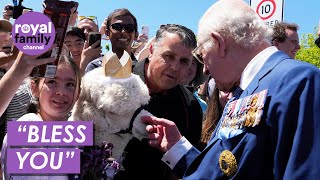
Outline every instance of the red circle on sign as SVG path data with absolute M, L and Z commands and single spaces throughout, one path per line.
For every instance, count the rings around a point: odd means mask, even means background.
M 274 13 L 276 9 L 276 5 L 274 1 L 272 0 L 264 0 L 260 2 L 257 7 L 256 12 L 262 20 L 265 20 L 271 17 Z M 258 10 L 259 10 L 260 7 L 262 3 L 267 2 L 265 1 L 270 1 L 273 5 L 274 7 L 272 12 L 269 16 L 265 17 L 261 17 Z

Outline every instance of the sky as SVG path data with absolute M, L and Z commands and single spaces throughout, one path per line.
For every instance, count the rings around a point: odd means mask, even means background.
M 108 15 L 111 12 L 115 9 L 122 8 L 128 8 L 137 19 L 138 23 L 138 30 L 141 31 L 141 25 L 148 25 L 150 30 L 149 37 L 153 37 L 161 24 L 181 24 L 193 30 L 196 35 L 198 22 L 201 17 L 204 13 L 216 0 L 156 0 L 158 1 L 152 0 L 73 0 L 79 3 L 78 9 L 79 15 L 92 16 L 98 17 L 99 28 L 103 21 Z M 284 0 L 284 21 L 297 23 L 300 28 L 298 32 L 300 37 L 305 33 L 314 33 L 314 26 L 318 26 L 320 17 L 320 0 L 310 0 L 306 1 L 296 0 Z M 42 5 L 43 0 L 24 0 L 22 4 L 26 7 L 33 8 L 34 11 L 42 12 Z M 0 7 L 2 8 L 7 4 L 12 4 L 12 0 L 0 0 Z M 103 40 L 102 45 L 109 43 L 105 40 Z M 244 1 L 249 4 L 249 0 Z

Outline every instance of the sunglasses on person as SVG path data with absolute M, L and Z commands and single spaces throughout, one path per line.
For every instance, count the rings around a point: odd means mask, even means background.
M 123 30 L 124 30 L 129 33 L 131 33 L 135 31 L 136 29 L 134 25 L 132 24 L 128 24 L 114 23 L 115 24 L 111 24 L 110 27 L 114 30 L 121 32 Z
M 84 19 L 88 19 L 93 21 L 97 19 L 97 17 L 95 16 L 78 16 L 78 21 L 80 21 Z
M 84 42 L 83 40 L 78 40 L 74 41 L 68 41 L 64 43 L 67 47 L 69 49 L 73 47 L 79 48 L 83 48 Z
M 90 20 L 96 24 L 99 30 L 99 28 L 98 23 L 99 25 L 98 20 L 99 19 L 95 16 L 78 16 L 78 22 L 76 23 L 78 23 L 83 20 L 85 19 L 89 19 Z

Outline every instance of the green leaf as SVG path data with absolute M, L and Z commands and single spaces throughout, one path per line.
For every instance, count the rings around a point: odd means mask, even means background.
M 317 27 L 314 28 L 314 33 L 304 34 L 302 36 L 300 40 L 300 43 L 301 49 L 297 52 L 296 59 L 306 62 L 310 63 L 320 68 L 320 48 L 315 45 L 314 41 L 318 38 L 317 31 Z

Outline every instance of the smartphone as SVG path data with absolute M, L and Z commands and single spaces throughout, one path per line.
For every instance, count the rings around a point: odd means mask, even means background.
M 100 41 L 100 43 L 95 47 L 93 48 L 100 47 L 101 45 L 101 34 L 97 32 L 90 32 L 88 36 L 88 40 L 89 46 L 90 46 L 96 42 L 96 41 Z
M 141 34 L 144 34 L 147 38 L 148 40 L 149 34 L 149 26 L 147 25 L 142 25 Z

